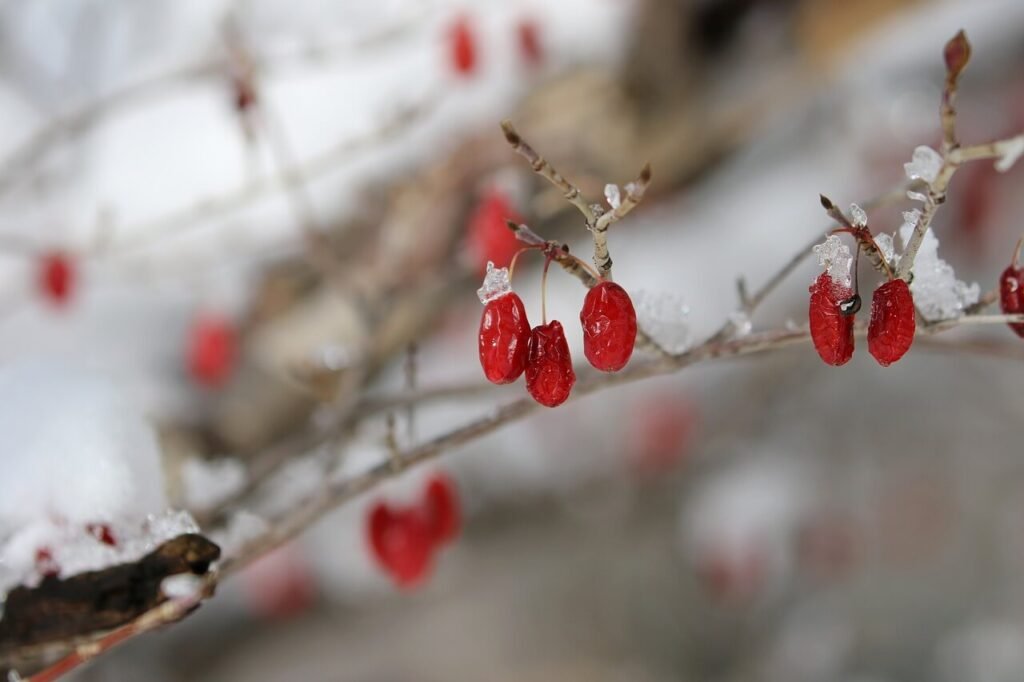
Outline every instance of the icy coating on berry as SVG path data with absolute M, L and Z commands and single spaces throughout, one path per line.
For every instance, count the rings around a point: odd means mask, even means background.
M 549 407 L 555 407 L 563 403 L 569 396 L 576 379 L 562 325 L 556 320 L 548 324 L 535 327 L 530 337 L 526 374 L 526 382 L 528 393 L 540 404 Z
M 479 353 L 481 365 L 488 380 L 497 384 L 512 383 L 522 374 L 526 366 L 528 348 L 530 337 L 530 328 L 525 308 L 519 296 L 510 290 L 486 302 L 481 320 L 479 332 Z
M 869 353 L 883 366 L 887 366 L 899 360 L 910 348 L 914 338 L 916 327 L 914 301 L 909 288 L 904 280 L 898 279 L 884 283 L 876 290 L 873 296 L 868 335 Z
M 832 281 L 845 286 L 849 285 L 851 278 L 851 266 L 853 259 L 849 247 L 845 245 L 837 235 L 830 235 L 824 243 L 814 246 L 812 250 L 817 257 L 819 265 L 825 268 Z
M 1011 265 L 1005 269 L 1000 278 L 1000 304 L 1003 314 L 1017 314 L 1024 313 L 1024 269 Z M 1019 336 L 1024 337 L 1024 323 L 1009 323 L 1009 327 Z
M 840 304 L 852 296 L 852 290 L 847 286 L 835 284 L 827 272 L 821 274 L 810 287 L 809 325 L 812 341 L 817 352 L 825 363 L 835 366 L 841 366 L 850 360 L 854 351 L 854 338 L 853 333 L 854 315 L 842 315 Z
M 590 289 L 585 298 L 580 317 L 584 335 L 584 353 L 591 365 L 600 370 L 608 372 L 618 371 L 626 365 L 633 352 L 637 330 L 637 320 L 636 313 L 628 293 L 620 286 L 612 282 L 603 282 Z
M 482 286 L 477 291 L 478 297 L 484 306 L 491 301 L 507 293 L 512 292 L 508 268 L 495 268 L 493 262 L 487 261 L 486 272 Z

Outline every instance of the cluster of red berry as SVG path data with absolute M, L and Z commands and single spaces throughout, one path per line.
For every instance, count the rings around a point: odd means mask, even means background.
M 455 538 L 461 526 L 460 507 L 456 490 L 452 482 L 446 476 L 436 476 L 429 482 L 419 503 L 411 507 L 395 508 L 384 502 L 376 502 L 368 516 L 367 536 L 370 548 L 375 559 L 400 588 L 413 588 L 428 577 L 435 551 Z
M 523 302 L 507 283 L 507 269 L 494 270 L 490 264 L 488 277 L 496 276 L 505 280 L 493 296 L 486 297 L 479 330 L 479 355 L 484 374 L 491 383 L 504 384 L 513 382 L 525 372 L 527 392 L 539 403 L 548 407 L 557 407 L 568 398 L 576 378 L 562 325 L 557 319 L 531 329 Z M 580 315 L 584 336 L 584 353 L 591 365 L 602 371 L 616 372 L 626 365 L 633 351 L 637 330 L 636 314 L 628 293 L 616 283 L 602 280 L 587 292 Z
M 809 324 L 812 341 L 819 355 L 828 365 L 841 366 L 850 360 L 854 350 L 853 328 L 855 315 L 860 307 L 860 298 L 848 285 L 834 281 L 826 271 L 820 275 L 810 287 Z M 899 360 L 909 349 L 913 341 L 916 327 L 914 302 L 906 280 L 893 279 L 878 287 L 873 295 L 868 334 L 868 350 L 881 366 L 887 366 Z

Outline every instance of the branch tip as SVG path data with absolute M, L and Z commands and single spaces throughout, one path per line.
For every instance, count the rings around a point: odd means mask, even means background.
M 517 145 L 520 143 L 521 139 L 510 120 L 506 119 L 501 121 L 500 125 L 507 142 L 512 145 Z
M 962 28 L 955 36 L 946 43 L 943 53 L 948 78 L 953 81 L 957 79 L 969 60 L 971 55 L 971 46 Z

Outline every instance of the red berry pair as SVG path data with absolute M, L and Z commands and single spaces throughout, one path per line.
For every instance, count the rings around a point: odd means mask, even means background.
M 459 16 L 451 26 L 449 34 L 449 48 L 452 68 L 459 76 L 470 76 L 476 71 L 479 59 L 477 42 L 469 17 Z M 543 48 L 537 23 L 529 19 L 523 19 L 516 25 L 516 35 L 518 48 L 522 61 L 531 66 L 538 66 L 543 60 Z
M 378 502 L 372 509 L 368 518 L 368 541 L 374 557 L 399 587 L 407 589 L 417 586 L 429 575 L 434 552 L 440 547 L 452 541 L 458 533 L 461 524 L 459 504 L 455 488 L 447 477 L 437 476 L 429 483 L 419 504 L 409 508 L 393 508 L 384 502 Z
M 1005 269 L 1000 278 L 999 288 L 1001 309 L 1004 314 L 1024 314 L 1024 270 L 1018 266 L 1019 258 L 1024 237 L 1018 243 L 1011 264 Z M 1009 323 L 1009 327 L 1019 336 L 1024 338 L 1024 323 Z
M 567 399 L 575 382 L 575 376 L 567 343 L 561 323 L 557 321 L 531 329 L 523 302 L 516 292 L 509 290 L 485 303 L 478 336 L 480 361 L 487 379 L 496 384 L 512 383 L 525 372 L 527 389 L 537 402 L 548 407 L 558 406 Z
M 821 274 L 810 287 L 809 326 L 814 347 L 824 362 L 838 367 L 849 361 L 854 351 L 853 327 L 855 314 L 859 308 L 859 299 L 850 287 L 833 281 L 827 272 Z M 913 298 L 905 280 L 893 279 L 879 286 L 873 296 L 868 335 L 868 351 L 880 365 L 887 366 L 899 360 L 909 349 L 913 341 L 916 325 Z
M 482 292 L 487 292 L 497 285 L 496 295 L 486 298 L 478 336 L 480 361 L 487 379 L 496 384 L 512 383 L 525 371 L 527 391 L 539 404 L 555 408 L 568 398 L 576 379 L 568 346 L 561 323 L 556 320 L 531 329 L 522 300 L 508 285 L 506 272 L 496 271 L 491 267 Z M 633 351 L 637 331 L 636 314 L 629 296 L 622 287 L 612 282 L 602 281 L 587 292 L 580 315 L 584 336 L 584 353 L 591 365 L 602 371 L 614 372 L 625 366 Z M 496 277 L 500 280 L 496 285 L 492 279 Z

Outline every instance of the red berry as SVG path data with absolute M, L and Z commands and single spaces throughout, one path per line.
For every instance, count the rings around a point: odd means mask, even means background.
M 587 294 L 580 315 L 584 336 L 584 353 L 591 365 L 597 369 L 608 372 L 618 371 L 626 365 L 633 351 L 637 332 L 637 322 L 635 310 L 627 292 L 617 284 L 605 281 L 591 288 Z
M 1005 269 L 1000 278 L 1000 300 L 1001 308 L 1004 314 L 1017 314 L 1024 313 L 1024 274 L 1024 270 L 1013 264 Z M 1009 323 L 1009 327 L 1019 336 L 1024 337 L 1024 323 Z
M 477 52 L 476 43 L 469 20 L 465 17 L 459 17 L 452 26 L 450 30 L 450 45 L 452 65 L 458 75 L 469 75 L 475 70 L 477 63 Z
M 54 577 L 58 576 L 60 572 L 60 568 L 54 559 L 51 550 L 47 547 L 42 547 L 37 549 L 35 556 L 35 560 L 36 570 L 45 577 Z
M 506 224 L 506 219 L 517 223 L 522 222 L 522 218 L 514 209 L 505 193 L 493 188 L 485 193 L 471 213 L 467 222 L 467 243 L 474 262 L 478 265 L 479 272 L 484 273 L 488 261 L 495 263 L 495 267 L 506 267 L 522 246 Z
M 543 49 L 540 41 L 539 32 L 539 27 L 535 21 L 528 19 L 522 19 L 517 26 L 517 35 L 519 51 L 522 58 L 525 63 L 530 66 L 538 66 L 543 60 Z
M 841 366 L 850 360 L 854 351 L 854 315 L 844 315 L 840 309 L 840 303 L 851 298 L 853 294 L 850 287 L 834 282 L 827 272 L 821 274 L 810 287 L 809 325 L 812 341 L 816 350 L 823 361 L 834 366 Z
M 236 338 L 234 329 L 228 321 L 218 316 L 201 316 L 194 322 L 188 343 L 188 368 L 191 375 L 197 382 L 209 387 L 217 387 L 222 385 L 230 375 L 234 367 L 236 356 Z
M 914 305 L 912 296 L 906 281 L 898 278 L 887 282 L 876 289 L 872 301 L 871 315 L 868 332 L 868 345 L 870 354 L 883 366 L 887 366 L 898 360 L 908 351 L 912 344 L 916 326 Z
M 247 604 L 256 613 L 266 618 L 282 620 L 296 616 L 308 610 L 316 602 L 317 592 L 315 580 L 308 559 L 292 544 L 286 544 L 262 556 L 245 569 L 241 576 L 241 586 L 248 596 Z
M 489 301 L 485 306 L 481 320 L 479 334 L 479 352 L 481 365 L 488 380 L 497 384 L 512 383 L 523 373 L 527 364 L 528 348 L 531 335 L 530 327 L 522 300 L 515 292 L 509 292 Z
M 368 540 L 375 558 L 400 588 L 413 588 L 429 575 L 433 550 L 431 533 L 422 515 L 415 510 L 393 510 L 384 503 L 378 503 L 371 511 L 368 523 Z
M 426 489 L 422 506 L 422 511 L 431 537 L 435 545 L 447 543 L 457 537 L 461 524 L 461 512 L 457 492 L 451 480 L 447 476 L 439 475 L 430 481 Z
M 530 336 L 526 372 L 526 384 L 528 392 L 539 403 L 548 407 L 555 407 L 563 403 L 569 396 L 576 379 L 568 347 L 562 326 L 557 320 L 548 324 L 535 327 Z
M 86 531 L 91 535 L 104 544 L 111 546 L 117 546 L 117 542 L 110 526 L 106 524 L 91 523 L 86 525 Z
M 42 294 L 55 305 L 65 305 L 73 292 L 76 276 L 73 262 L 67 254 L 59 251 L 54 251 L 43 255 L 39 265 L 39 284 Z

